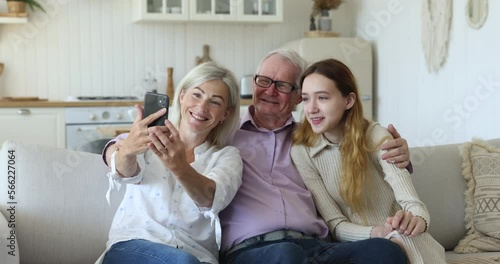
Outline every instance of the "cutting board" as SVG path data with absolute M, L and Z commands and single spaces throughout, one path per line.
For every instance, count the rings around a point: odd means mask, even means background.
M 46 101 L 49 99 L 41 99 L 38 97 L 0 97 L 0 101 Z

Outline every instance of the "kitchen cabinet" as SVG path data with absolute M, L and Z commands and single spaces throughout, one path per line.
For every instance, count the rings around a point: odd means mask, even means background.
M 134 21 L 168 21 L 175 22 L 202 21 L 239 22 L 272 23 L 270 22 L 282 22 L 283 18 L 283 0 L 132 0 L 134 4 Z
M 238 0 L 237 13 L 238 21 L 257 22 L 283 22 L 283 0 Z
M 6 140 L 13 140 L 25 143 L 32 144 L 46 145 L 63 148 L 65 147 L 65 133 L 64 112 L 64 108 L 0 108 L 0 124 L 2 124 L 2 128 L 0 131 L 0 143 L 2 143 Z
M 133 21 L 171 21 L 173 22 L 178 21 L 186 21 L 189 19 L 188 8 L 188 0 L 131 0 L 133 4 Z
M 237 19 L 236 15 L 235 0 L 190 0 L 190 11 L 189 15 L 190 20 L 197 21 L 236 21 Z

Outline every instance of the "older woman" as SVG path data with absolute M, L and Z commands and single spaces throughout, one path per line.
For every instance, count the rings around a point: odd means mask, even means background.
M 114 218 L 109 235 L 106 252 L 97 262 L 106 263 L 217 263 L 221 237 L 218 213 L 229 204 L 241 184 L 242 164 L 241 158 L 237 149 L 227 145 L 237 128 L 239 117 L 239 89 L 233 74 L 228 70 L 212 62 L 199 65 L 186 75 L 177 87 L 171 114 L 164 126 L 148 127 L 150 123 L 166 112 L 164 109 L 142 119 L 143 108 L 137 105 L 139 113 L 129 134 L 121 135 L 110 143 L 104 152 L 105 161 L 110 167 L 110 190 L 116 184 L 127 183 L 127 190 Z

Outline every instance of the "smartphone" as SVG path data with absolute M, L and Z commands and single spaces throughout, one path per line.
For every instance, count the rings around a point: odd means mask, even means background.
M 144 99 L 144 106 L 143 119 L 150 115 L 158 111 L 163 108 L 166 108 L 166 113 L 162 116 L 158 118 L 148 125 L 148 127 L 155 126 L 165 126 L 165 121 L 168 117 L 169 103 L 169 98 L 167 95 L 158 93 L 150 92 L 146 92 Z

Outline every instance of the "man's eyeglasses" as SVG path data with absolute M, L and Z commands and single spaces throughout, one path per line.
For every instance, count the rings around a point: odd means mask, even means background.
M 280 92 L 288 94 L 292 92 L 292 91 L 296 89 L 295 86 L 287 82 L 273 80 L 270 78 L 265 76 L 259 75 L 255 75 L 254 78 L 254 82 L 255 82 L 257 86 L 264 88 L 269 88 L 274 82 L 275 86 L 275 89 Z

